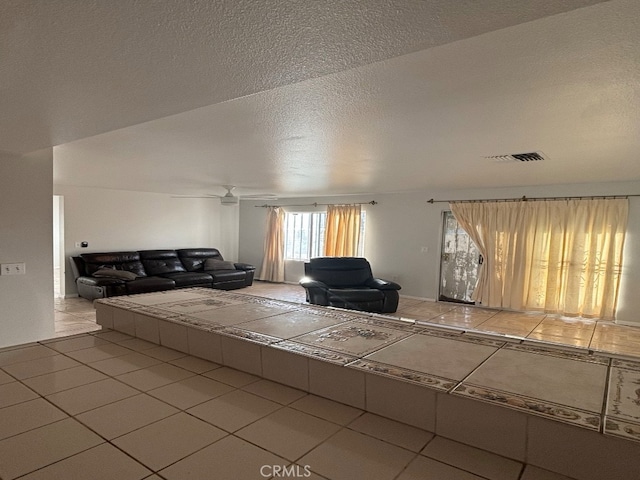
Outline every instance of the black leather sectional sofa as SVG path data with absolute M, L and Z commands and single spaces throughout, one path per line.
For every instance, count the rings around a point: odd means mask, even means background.
M 127 252 L 89 253 L 71 257 L 71 264 L 75 279 L 79 296 L 90 300 L 107 297 L 169 290 L 190 287 L 209 287 L 218 289 L 229 290 L 250 286 L 253 282 L 255 267 L 244 263 L 225 262 L 219 251 L 214 248 L 196 248 L 192 249 L 131 251 Z

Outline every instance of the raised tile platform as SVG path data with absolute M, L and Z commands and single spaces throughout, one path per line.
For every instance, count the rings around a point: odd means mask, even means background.
M 306 305 L 231 292 L 198 288 L 97 300 L 97 323 L 108 328 L 244 371 L 412 425 L 467 444 L 560 473 L 589 480 L 610 461 L 612 472 L 624 461 L 629 467 L 640 468 L 640 362 L 628 357 L 609 355 L 581 348 L 561 347 L 505 335 L 494 335 L 465 328 L 452 328 L 421 321 Z

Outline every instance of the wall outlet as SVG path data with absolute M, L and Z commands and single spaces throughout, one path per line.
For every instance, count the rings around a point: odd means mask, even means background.
M 0 264 L 0 275 L 24 275 L 26 272 L 26 267 L 25 263 L 7 263 L 3 264 Z
M 420 252 L 423 253 L 428 253 L 429 248 L 426 246 L 422 246 Z

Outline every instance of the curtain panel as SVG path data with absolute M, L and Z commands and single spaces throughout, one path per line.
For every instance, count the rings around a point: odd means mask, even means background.
M 486 306 L 522 310 L 535 310 L 572 316 L 608 319 L 615 319 L 628 213 L 628 199 L 605 198 L 538 201 L 451 203 L 451 210 L 457 220 L 476 244 L 484 258 L 479 274 L 478 282 L 472 298 Z
M 264 246 L 264 252 L 263 261 L 260 274 L 260 280 L 275 282 L 284 282 L 285 277 L 284 272 L 284 229 L 285 213 L 283 209 L 278 207 L 268 207 L 267 212 L 267 221 L 266 236 Z
M 361 214 L 361 205 L 329 205 L 327 209 L 327 214 L 325 228 L 324 256 L 357 256 L 359 240 L 360 240 Z

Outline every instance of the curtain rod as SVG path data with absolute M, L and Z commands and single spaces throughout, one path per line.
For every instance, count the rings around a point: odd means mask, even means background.
M 255 207 L 259 208 L 278 207 L 302 207 L 311 206 L 315 207 L 319 206 L 342 205 L 376 205 L 379 203 L 374 200 L 367 202 L 360 202 L 344 204 L 338 204 L 316 203 L 307 204 L 289 205 L 268 205 L 270 204 L 256 205 Z
M 487 202 L 506 202 L 529 201 L 559 200 L 578 199 L 593 199 L 598 198 L 602 199 L 615 198 L 624 198 L 640 196 L 640 194 L 630 194 L 628 195 L 609 195 L 587 196 L 577 196 L 555 197 L 533 197 L 531 198 L 524 196 L 516 198 L 490 199 L 462 200 L 439 200 L 431 199 L 426 202 L 430 204 L 439 203 L 464 203 Z

